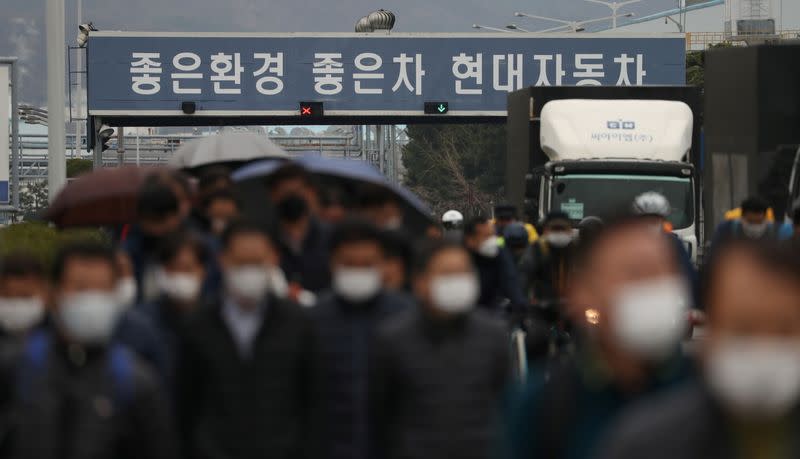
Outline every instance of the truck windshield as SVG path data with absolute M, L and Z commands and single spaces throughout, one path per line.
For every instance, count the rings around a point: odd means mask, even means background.
M 644 192 L 652 191 L 660 193 L 668 199 L 673 209 L 669 219 L 675 229 L 690 227 L 694 220 L 694 208 L 691 178 L 640 175 L 574 174 L 554 177 L 551 195 L 551 209 L 565 212 L 576 222 L 588 216 L 607 216 L 617 214 L 621 211 L 630 207 L 635 197 Z

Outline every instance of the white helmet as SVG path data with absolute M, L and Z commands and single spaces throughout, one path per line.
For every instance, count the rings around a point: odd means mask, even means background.
M 455 210 L 449 210 L 443 214 L 442 219 L 442 223 L 445 229 L 452 229 L 459 228 L 463 225 L 464 217 L 459 211 Z
M 659 193 L 650 191 L 643 193 L 636 197 L 633 203 L 632 208 L 634 214 L 642 216 L 659 216 L 666 219 L 673 212 L 670 204 L 666 197 Z

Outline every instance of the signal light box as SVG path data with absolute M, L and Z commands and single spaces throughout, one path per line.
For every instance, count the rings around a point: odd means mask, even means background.
M 324 116 L 324 110 L 322 102 L 300 102 L 300 117 L 305 118 L 320 118 Z
M 443 115 L 449 113 L 449 106 L 448 102 L 424 102 L 424 113 L 426 114 L 439 115 Z

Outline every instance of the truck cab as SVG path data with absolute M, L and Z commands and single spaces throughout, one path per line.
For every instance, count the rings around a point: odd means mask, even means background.
M 546 102 L 541 111 L 540 145 L 549 161 L 533 170 L 527 177 L 526 192 L 528 203 L 538 210 L 539 218 L 552 211 L 564 211 L 576 224 L 588 216 L 604 218 L 629 210 L 635 197 L 647 191 L 659 192 L 668 199 L 673 209 L 668 219 L 675 234 L 680 238 L 695 261 L 698 253 L 697 208 L 698 182 L 694 167 L 687 159 L 692 145 L 693 113 L 686 103 L 670 100 L 618 100 L 562 99 Z

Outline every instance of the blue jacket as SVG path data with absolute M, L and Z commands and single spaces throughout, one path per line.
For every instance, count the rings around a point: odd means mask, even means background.
M 480 296 L 478 304 L 491 310 L 496 310 L 505 299 L 509 300 L 512 305 L 523 305 L 527 302 L 523 294 L 516 267 L 510 254 L 507 249 L 502 248 L 497 256 L 493 258 L 488 258 L 473 253 L 472 258 L 480 278 Z
M 406 298 L 388 293 L 383 293 L 374 300 L 362 305 L 349 304 L 331 293 L 326 293 L 310 311 L 318 332 L 323 368 L 324 392 L 321 399 L 326 401 L 322 424 L 327 426 L 326 439 L 327 459 L 368 459 L 368 431 L 369 425 L 367 392 L 369 347 L 374 329 L 385 319 L 410 306 Z
M 113 340 L 129 349 L 139 356 L 143 361 L 151 366 L 153 371 L 160 377 L 162 381 L 167 381 L 168 370 L 166 350 L 156 331 L 154 324 L 147 315 L 137 308 L 131 308 L 125 312 L 119 321 L 114 331 Z

